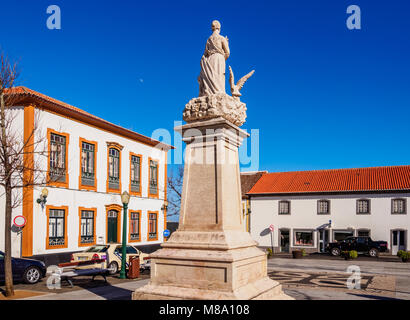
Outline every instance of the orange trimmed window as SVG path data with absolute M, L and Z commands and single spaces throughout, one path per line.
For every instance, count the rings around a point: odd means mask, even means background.
M 55 186 L 68 187 L 69 182 L 68 169 L 68 154 L 69 134 L 63 133 L 58 132 L 48 128 L 48 143 L 49 141 L 48 150 L 48 176 L 49 184 Z
M 140 241 L 141 239 L 140 234 L 140 230 L 141 222 L 140 224 L 141 211 L 130 211 L 129 220 L 129 242 L 133 242 Z
M 114 192 L 119 193 L 121 189 L 121 151 L 123 147 L 116 143 L 107 143 L 108 147 L 108 167 L 107 192 Z
M 79 189 L 92 190 L 96 191 L 97 187 L 96 170 L 96 162 L 97 146 L 97 142 L 92 141 L 88 141 L 80 137 L 80 148 L 81 154 L 80 163 L 81 173 L 79 183 Z
M 47 230 L 46 249 L 52 249 L 67 248 L 68 243 L 67 238 L 67 222 L 68 206 L 57 207 L 51 206 L 46 206 L 47 218 Z
M 79 233 L 79 246 L 93 246 L 96 242 L 96 237 L 95 233 L 96 227 L 96 213 L 97 211 L 95 207 L 90 209 L 79 207 L 79 223 L 80 221 L 79 228 L 80 228 Z
M 149 197 L 153 197 L 158 198 L 158 161 L 153 159 L 149 158 L 149 178 L 148 195 Z
M 158 212 L 148 212 L 148 241 L 153 241 L 158 240 Z
M 130 189 L 130 194 L 135 195 L 141 195 L 141 162 L 142 156 L 136 154 L 130 153 L 130 184 L 129 191 Z

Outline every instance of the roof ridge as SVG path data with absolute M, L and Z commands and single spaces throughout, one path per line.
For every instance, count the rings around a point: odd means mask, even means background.
M 384 166 L 366 167 L 346 168 L 325 169 L 323 169 L 305 170 L 289 171 L 282 171 L 272 172 L 268 172 L 267 175 L 279 174 L 284 173 L 302 173 L 317 172 L 336 171 L 356 170 L 373 169 L 378 169 L 393 168 L 397 168 L 410 167 L 410 165 L 394 165 L 392 166 Z

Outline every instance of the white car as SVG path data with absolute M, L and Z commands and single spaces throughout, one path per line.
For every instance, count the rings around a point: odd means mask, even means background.
M 114 274 L 118 272 L 121 268 L 122 262 L 122 245 L 117 243 L 111 243 L 113 244 L 95 245 L 82 252 L 72 254 L 71 258 L 71 262 L 85 261 L 89 260 L 104 259 L 103 267 L 109 269 L 109 274 Z M 127 245 L 126 250 L 126 267 L 128 268 L 130 257 L 138 256 L 140 259 L 140 264 L 144 264 L 149 256 L 133 246 Z M 81 266 L 80 268 L 89 268 L 89 266 Z

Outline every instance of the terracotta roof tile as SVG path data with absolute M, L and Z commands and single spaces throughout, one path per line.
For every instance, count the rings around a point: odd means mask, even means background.
M 281 172 L 264 174 L 256 183 L 247 194 L 269 194 L 292 193 L 337 192 L 372 191 L 403 190 L 410 190 L 410 165 L 405 166 L 378 167 L 366 168 L 340 169 L 307 171 Z
M 263 174 L 267 173 L 267 171 L 258 171 L 256 172 L 245 172 L 241 173 L 240 177 L 241 181 L 241 186 L 242 198 L 246 197 L 246 193 L 250 191 L 250 190 L 260 178 Z

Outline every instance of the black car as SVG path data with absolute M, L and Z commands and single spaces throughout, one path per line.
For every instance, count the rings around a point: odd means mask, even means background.
M 41 261 L 36 260 L 32 259 L 18 258 L 12 258 L 12 262 L 13 280 L 20 281 L 24 281 L 25 283 L 32 284 L 37 283 L 41 278 L 45 277 L 46 273 L 46 268 L 45 264 Z M 0 250 L 0 282 L 3 282 L 5 280 L 4 267 L 4 253 Z
M 342 251 L 347 251 L 354 250 L 358 252 L 358 254 L 367 254 L 373 257 L 377 257 L 379 252 L 387 252 L 388 250 L 387 241 L 374 241 L 369 237 L 349 237 L 341 241 L 331 243 L 326 247 L 326 251 L 328 251 L 331 255 L 335 256 L 339 256 Z

